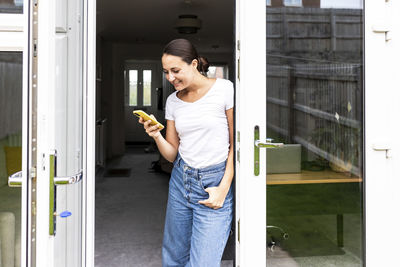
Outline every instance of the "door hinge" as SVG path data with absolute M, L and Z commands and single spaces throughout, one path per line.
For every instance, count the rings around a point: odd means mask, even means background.
M 237 50 L 240 50 L 240 40 L 237 40 Z
M 240 142 L 240 131 L 237 131 L 237 142 Z
M 240 164 L 240 150 L 237 150 L 237 160 Z

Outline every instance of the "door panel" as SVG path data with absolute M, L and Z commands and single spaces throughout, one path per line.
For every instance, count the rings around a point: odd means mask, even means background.
M 56 32 L 67 32 L 68 18 L 67 9 L 68 11 L 68 1 L 66 0 L 56 0 Z
M 23 80 L 23 57 L 22 52 L 0 52 L 0 104 L 2 112 L 0 114 L 0 245 L 0 266 L 21 266 L 21 245 L 22 237 L 27 233 L 22 233 L 22 229 L 26 229 L 26 215 L 22 216 L 21 204 L 26 197 L 22 201 L 21 187 L 9 187 L 7 177 L 22 170 L 22 150 L 27 148 L 22 148 L 22 125 L 22 108 L 23 92 L 22 88 Z M 25 157 L 27 152 L 24 152 Z
M 55 75 L 56 79 L 55 96 L 55 117 L 56 125 L 54 129 L 55 131 L 55 149 L 57 153 L 57 176 L 68 176 L 67 159 L 67 150 L 66 145 L 68 129 L 68 116 L 67 112 L 68 94 L 68 40 L 68 36 L 63 33 L 56 35 L 56 39 L 55 54 L 57 55 L 55 65 L 56 63 Z M 62 241 L 66 240 L 66 220 L 58 219 L 56 225 L 56 233 L 55 252 L 60 251 L 66 251 L 66 244 Z M 57 213 L 67 210 L 67 200 L 66 187 L 58 187 L 56 193 L 56 205 Z M 57 253 L 54 264 L 57 266 L 64 266 L 66 259 L 66 253 Z
M 83 12 L 83 0 L 70 1 L 57 1 L 49 3 L 42 3 L 36 7 L 39 19 L 38 26 L 37 56 L 38 66 L 37 74 L 38 80 L 38 98 L 37 102 L 38 110 L 38 149 L 39 167 L 38 176 L 46 178 L 38 181 L 38 200 L 37 204 L 38 216 L 38 248 L 47 247 L 49 251 L 38 249 L 36 265 L 41 266 L 82 266 L 82 243 L 84 239 L 82 235 L 82 180 L 75 181 L 71 179 L 82 172 L 83 130 L 83 65 L 83 26 L 81 17 Z M 66 182 L 53 182 L 52 174 L 54 170 L 54 181 L 61 179 Z M 49 222 L 49 224 L 43 227 L 43 222 Z M 54 222 L 54 231 L 50 228 Z M 55 165 L 51 164 L 54 157 Z
M 255 150 L 255 130 L 257 125 L 259 130 L 258 139 L 266 140 L 265 113 L 266 102 L 265 57 L 266 46 L 265 33 L 265 22 L 266 6 L 264 0 L 254 1 L 236 0 L 236 84 L 235 96 L 236 118 L 236 167 L 235 171 L 236 177 L 236 210 L 236 266 L 266 266 L 266 260 L 266 186 L 266 168 L 265 164 L 259 164 L 258 176 L 255 171 L 256 159 Z M 258 163 L 265 162 L 265 153 L 260 153 Z M 254 25 L 258 25 L 255 31 Z
M 267 7 L 266 27 L 267 50 L 266 90 L 267 136 L 275 141 L 287 144 L 282 148 L 266 148 L 267 169 L 267 266 L 313 266 L 318 265 L 363 266 L 363 243 L 364 239 L 363 202 L 363 96 L 364 42 L 363 29 L 364 14 L 362 1 L 354 0 L 339 4 L 334 2 L 326 8 L 309 7 L 305 1 L 302 7 L 280 7 L 272 5 Z

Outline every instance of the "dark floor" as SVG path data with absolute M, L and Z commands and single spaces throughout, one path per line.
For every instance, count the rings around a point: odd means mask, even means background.
M 168 190 L 169 175 L 153 171 L 150 164 L 158 159 L 158 153 L 144 153 L 144 147 L 128 147 L 125 156 L 108 162 L 106 170 L 100 170 L 96 177 L 96 220 L 95 251 L 95 267 L 130 266 L 141 266 L 146 267 L 161 266 L 161 249 L 164 219 Z M 221 266 L 232 266 L 234 261 L 223 261 Z M 114 168 L 114 178 L 106 172 Z M 123 177 L 128 173 L 129 177 Z M 126 171 L 120 169 L 131 169 Z

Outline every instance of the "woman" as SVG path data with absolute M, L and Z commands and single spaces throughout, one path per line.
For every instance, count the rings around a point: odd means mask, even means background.
M 229 80 L 207 78 L 206 73 L 209 65 L 206 59 L 198 56 L 195 47 L 186 39 L 176 39 L 167 44 L 163 51 L 162 60 L 163 70 L 169 82 L 175 87 L 176 91 L 169 96 L 166 103 L 166 138 L 162 136 L 157 126 L 151 126 L 141 118 L 139 122 L 143 124 L 148 135 L 154 138 L 160 152 L 167 160 L 174 163 L 169 186 L 169 192 L 165 224 L 162 254 L 163 266 L 181 266 L 204 267 L 220 266 L 221 258 L 230 232 L 233 210 L 233 202 L 232 181 L 234 173 L 233 161 L 233 85 Z

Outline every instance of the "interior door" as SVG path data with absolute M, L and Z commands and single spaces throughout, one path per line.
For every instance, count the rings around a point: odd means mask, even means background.
M 153 114 L 157 119 L 162 121 L 164 116 L 163 111 L 162 105 L 163 98 L 162 94 L 163 90 L 162 85 L 162 76 L 160 71 L 161 67 L 160 63 L 156 61 L 131 61 L 129 60 L 125 62 L 125 128 L 125 142 L 148 142 L 148 137 L 142 129 L 142 125 L 137 123 L 137 117 L 132 114 L 133 110 L 142 110 L 149 114 Z
M 35 110 L 32 123 L 36 126 L 34 134 L 36 165 L 36 178 L 32 186 L 33 193 L 36 201 L 31 203 L 36 212 L 35 235 L 34 243 L 36 249 L 33 253 L 32 266 L 93 266 L 94 221 L 94 132 L 95 128 L 94 113 L 94 92 L 95 16 L 95 1 L 84 1 L 78 0 L 64 1 L 60 0 L 44 2 L 30 1 L 31 32 L 30 39 L 32 70 L 31 84 L 34 92 L 32 105 Z

